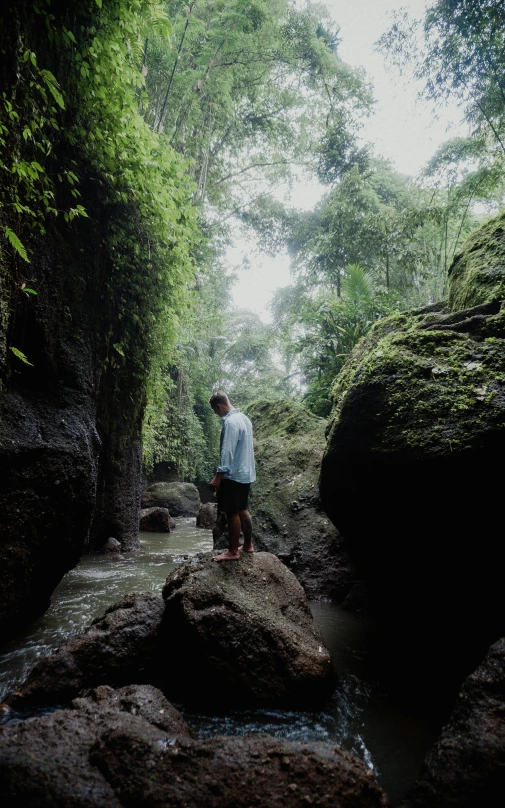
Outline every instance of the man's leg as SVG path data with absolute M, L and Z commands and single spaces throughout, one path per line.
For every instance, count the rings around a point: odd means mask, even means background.
M 227 513 L 229 537 L 229 550 L 213 558 L 216 561 L 235 560 L 240 558 L 239 549 L 238 551 L 241 525 L 241 521 L 239 513 Z
M 255 552 L 252 543 L 252 522 L 250 514 L 248 510 L 243 510 L 239 512 L 239 517 L 244 539 L 243 545 L 238 548 L 249 553 Z

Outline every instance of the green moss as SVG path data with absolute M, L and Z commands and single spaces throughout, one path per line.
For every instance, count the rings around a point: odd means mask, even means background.
M 360 342 L 337 378 L 333 390 L 334 403 L 329 442 L 331 447 L 333 433 L 341 428 L 343 419 L 362 417 L 355 411 L 359 405 L 367 411 L 366 418 L 375 420 L 374 450 L 385 453 L 398 452 L 432 453 L 449 452 L 471 445 L 482 430 L 503 428 L 503 412 L 497 393 L 504 383 L 505 323 L 502 313 L 487 318 L 486 329 L 494 335 L 478 340 L 471 334 L 436 329 L 437 324 L 445 323 L 447 317 L 444 311 L 427 313 L 422 310 L 383 320 Z
M 316 494 L 319 471 L 325 443 L 324 431 L 327 421 L 312 414 L 302 406 L 292 401 L 258 401 L 248 406 L 247 413 L 253 422 L 258 479 L 254 487 L 255 514 L 260 518 L 267 520 L 276 531 L 282 533 L 287 512 L 298 509 L 300 503 Z M 280 518 L 282 523 L 273 525 Z
M 501 300 L 505 299 L 505 213 L 491 221 L 469 238 L 455 258 L 449 270 L 448 293 L 449 307 L 451 311 L 458 311 L 497 299 Z
M 249 416 L 258 426 L 265 437 L 302 435 L 315 429 L 324 430 L 325 419 L 317 417 L 300 405 L 288 400 L 278 400 L 274 401 L 258 401 L 248 406 L 247 411 Z

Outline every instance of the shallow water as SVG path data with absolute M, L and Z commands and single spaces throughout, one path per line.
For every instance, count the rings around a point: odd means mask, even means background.
M 194 731 L 201 737 L 262 733 L 297 741 L 320 741 L 340 744 L 360 757 L 374 772 L 382 786 L 393 799 L 398 799 L 415 779 L 425 753 L 434 739 L 434 729 L 428 723 L 397 709 L 375 681 L 370 663 L 370 649 L 373 626 L 369 619 L 346 611 L 334 603 L 311 603 L 311 609 L 325 639 L 340 678 L 337 690 L 325 709 L 316 712 L 271 710 L 232 711 L 219 715 L 192 713 L 177 705 Z M 185 557 L 212 549 L 211 531 L 197 528 L 194 519 L 178 519 L 176 529 L 169 533 L 141 533 L 141 551 L 116 557 L 101 555 L 85 555 L 76 568 L 67 573 L 53 594 L 50 608 L 7 645 L 0 656 L 0 700 L 21 682 L 38 660 L 50 654 L 71 636 L 82 631 L 110 605 L 130 591 L 160 591 L 168 575 Z
M 196 528 L 195 519 L 176 519 L 176 529 L 169 533 L 140 533 L 141 550 L 134 553 L 125 553 L 120 556 L 93 554 L 83 556 L 78 565 L 66 574 L 53 593 L 49 609 L 26 628 L 3 648 L 0 657 L 0 702 L 27 674 L 40 659 L 49 655 L 71 637 L 90 625 L 93 619 L 103 614 L 107 607 L 118 601 L 128 592 L 161 591 L 167 576 L 184 557 L 212 549 L 212 531 Z

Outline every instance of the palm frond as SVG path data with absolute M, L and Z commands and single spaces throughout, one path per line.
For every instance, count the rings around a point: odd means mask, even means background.
M 369 271 L 358 264 L 351 264 L 346 267 L 344 276 L 342 282 L 342 292 L 344 297 L 350 302 L 357 304 L 367 305 L 371 302 L 374 296 L 374 284 L 373 279 Z

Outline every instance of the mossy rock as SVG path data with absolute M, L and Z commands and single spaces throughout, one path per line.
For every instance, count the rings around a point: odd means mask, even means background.
M 197 515 L 200 505 L 200 499 L 198 489 L 192 483 L 182 482 L 154 482 L 142 493 L 142 508 L 150 508 L 155 507 L 168 508 L 170 515 L 176 517 L 192 517 Z
M 315 416 L 299 404 L 289 401 L 259 401 L 249 406 L 247 413 L 253 424 L 257 473 L 257 481 L 251 488 L 251 511 L 253 519 L 253 536 L 255 547 L 275 554 L 294 572 L 304 587 L 309 598 L 317 599 L 343 600 L 351 588 L 355 576 L 341 537 L 321 508 L 319 496 L 318 479 L 325 442 L 325 420 Z
M 379 321 L 356 347 L 335 382 L 332 393 L 334 405 L 328 429 L 328 443 L 321 470 L 321 495 L 325 511 L 345 537 L 352 556 L 371 590 L 372 604 L 379 619 L 380 655 L 395 676 L 397 685 L 411 688 L 415 677 L 423 679 L 423 692 L 429 695 L 457 685 L 461 677 L 480 661 L 489 644 L 505 633 L 505 600 L 503 586 L 502 460 L 505 449 L 505 312 L 501 308 L 503 265 L 496 256 L 503 241 L 503 216 L 474 235 L 457 258 L 451 276 L 451 300 Z M 457 268 L 476 266 L 478 252 L 480 268 L 464 295 L 462 269 L 457 291 Z M 457 300 L 473 306 L 454 311 Z M 486 248 L 490 257 L 486 268 Z
M 338 441 L 352 439 L 355 446 L 356 436 L 347 427 L 347 417 L 360 422 L 356 428 L 370 440 L 370 451 L 398 459 L 451 454 L 477 446 L 491 430 L 504 430 L 505 380 L 505 314 L 497 304 L 489 304 L 450 315 L 444 304 L 390 317 L 379 322 L 359 344 L 337 378 L 332 391 L 334 406 L 330 422 L 327 454 L 334 452 L 333 435 L 337 429 Z M 342 423 L 346 423 L 346 439 L 342 435 Z
M 449 270 L 448 292 L 449 296 L 449 310 L 455 311 L 496 300 L 504 301 L 505 297 L 505 213 L 491 221 L 472 235 L 455 257 Z

